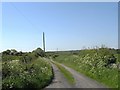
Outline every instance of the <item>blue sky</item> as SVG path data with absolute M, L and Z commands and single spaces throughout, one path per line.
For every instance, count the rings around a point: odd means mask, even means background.
M 69 2 L 57 3 L 53 2 L 41 3 L 43 2 L 32 3 L 34 2 L 24 3 L 26 2 L 20 3 L 2 3 L 2 49 L 0 50 L 13 49 L 25 51 L 31 51 L 37 48 L 37 47 L 41 47 L 42 49 L 42 32 L 45 32 L 46 40 L 46 49 L 47 51 L 56 50 L 58 47 L 58 50 L 72 50 L 81 49 L 85 46 L 86 47 L 100 46 L 103 44 L 109 47 L 116 48 L 118 47 L 118 4 L 117 2 L 105 3 L 100 3 L 89 2 L 91 3 L 85 2 L 86 3 L 81 2 L 77 3 Z

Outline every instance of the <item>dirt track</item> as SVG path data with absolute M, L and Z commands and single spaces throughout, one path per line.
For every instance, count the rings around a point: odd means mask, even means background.
M 72 69 L 62 64 L 60 64 L 70 72 L 72 73 L 73 77 L 74 77 L 76 82 L 75 87 L 78 88 L 107 88 L 105 86 L 90 78 L 84 75 L 79 73 Z
M 72 88 L 72 87 L 67 81 L 63 75 L 55 65 L 51 63 L 51 64 L 53 68 L 54 74 L 54 78 L 51 84 L 45 88 Z
M 75 79 L 75 85 L 70 85 L 67 81 L 63 75 L 59 70 L 57 67 L 57 66 L 52 63 L 51 64 L 53 68 L 54 74 L 54 78 L 51 84 L 45 88 L 108 88 L 98 82 L 84 75 L 79 73 L 72 69 L 62 64 L 61 65 L 70 72 L 71 72 L 71 73 Z

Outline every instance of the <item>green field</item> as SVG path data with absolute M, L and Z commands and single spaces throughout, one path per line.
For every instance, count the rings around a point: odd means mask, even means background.
M 74 53 L 70 52 L 72 53 L 59 52 L 53 55 L 51 56 L 53 56 L 53 60 L 57 61 L 57 62 L 65 64 L 65 65 L 70 67 L 81 73 L 82 73 L 100 82 L 109 87 L 113 88 L 117 88 L 118 86 L 118 70 L 117 66 L 119 62 L 120 62 L 118 58 L 118 54 L 116 50 L 112 49 L 104 48 L 100 48 L 98 49 L 91 49 L 81 50 L 80 52 Z

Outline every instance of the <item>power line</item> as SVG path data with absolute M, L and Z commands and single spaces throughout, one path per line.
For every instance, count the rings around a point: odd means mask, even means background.
M 28 17 L 25 16 L 20 9 L 18 9 L 12 2 L 10 3 L 13 6 L 13 8 L 15 8 L 17 12 L 19 12 L 29 24 L 31 24 L 32 27 L 37 29 L 37 30 L 41 30 L 33 24 L 30 19 L 28 19 Z M 44 51 L 45 51 L 45 43 L 44 43 Z M 45 42 L 45 41 L 44 41 Z
M 32 25 L 32 27 L 33 27 L 37 29 L 39 29 L 29 20 L 31 19 L 27 19 L 29 18 L 25 16 L 20 9 L 18 9 L 12 2 L 10 3 L 16 10 L 17 11 L 24 17 L 24 19 L 28 22 L 30 22 L 28 23 Z

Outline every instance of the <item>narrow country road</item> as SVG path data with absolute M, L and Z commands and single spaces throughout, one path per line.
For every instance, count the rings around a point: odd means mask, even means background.
M 70 72 L 71 72 L 71 73 L 75 79 L 76 82 L 75 87 L 78 88 L 108 88 L 98 82 L 84 75 L 79 73 L 71 68 L 68 67 L 62 64 L 61 63 L 62 66 Z
M 54 78 L 51 84 L 45 88 L 73 88 L 67 81 L 63 75 L 56 66 L 57 65 L 55 65 L 51 63 L 54 73 Z
M 71 68 L 68 67 L 62 64 L 59 65 L 61 65 L 72 74 L 75 80 L 75 85 L 70 85 L 67 81 L 63 75 L 59 70 L 57 67 L 57 66 L 50 62 L 53 68 L 54 74 L 54 78 L 51 84 L 45 88 L 106 88 L 107 90 L 107 87 L 92 79 L 84 75 L 79 73 Z

